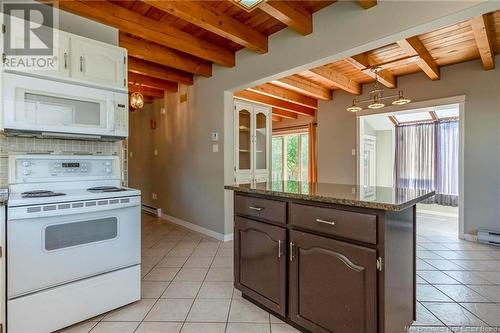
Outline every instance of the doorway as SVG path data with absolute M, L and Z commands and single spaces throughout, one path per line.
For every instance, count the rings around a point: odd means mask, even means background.
M 359 116 L 359 131 L 358 148 L 360 152 L 358 167 L 358 183 L 365 186 L 391 186 L 401 188 L 426 189 L 435 191 L 437 195 L 416 206 L 418 213 L 436 221 L 434 227 L 445 226 L 438 221 L 446 221 L 446 232 L 463 238 L 463 232 L 459 218 L 459 190 L 461 182 L 460 176 L 462 149 L 460 143 L 461 139 L 460 128 L 460 104 L 452 104 L 386 113 L 381 113 L 363 116 Z

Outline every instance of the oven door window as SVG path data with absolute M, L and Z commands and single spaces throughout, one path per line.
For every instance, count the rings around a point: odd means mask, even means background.
M 16 122 L 23 122 L 33 124 L 48 126 L 60 126 L 106 128 L 105 103 L 101 101 L 93 101 L 68 98 L 29 92 L 24 91 L 23 94 L 23 99 L 25 107 L 17 111 L 15 117 Z
M 61 224 L 52 225 L 45 228 L 44 247 L 46 251 L 52 251 L 82 245 L 109 240 L 116 238 L 118 234 L 118 221 L 117 217 L 109 217 L 91 220 Z

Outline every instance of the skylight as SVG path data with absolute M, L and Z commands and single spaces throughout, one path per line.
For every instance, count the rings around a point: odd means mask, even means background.
M 436 109 L 435 112 L 439 119 L 448 118 L 454 118 L 459 117 L 459 109 L 455 107 L 454 108 L 440 109 L 441 110 Z
M 417 113 L 411 113 L 396 115 L 394 116 L 398 122 L 399 123 L 417 122 L 422 121 L 427 121 L 432 120 L 432 117 L 429 112 L 421 112 Z

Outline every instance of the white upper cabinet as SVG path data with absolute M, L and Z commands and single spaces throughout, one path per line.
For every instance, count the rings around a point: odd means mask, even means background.
M 71 40 L 71 69 L 73 78 L 82 81 L 91 82 L 101 85 L 125 89 L 127 86 L 127 56 L 125 48 L 111 47 L 106 44 L 98 42 L 85 38 L 74 36 Z
M 269 180 L 270 166 L 270 145 L 272 132 L 271 121 L 271 108 L 246 102 L 235 101 L 235 164 L 235 182 L 240 183 L 264 182 Z

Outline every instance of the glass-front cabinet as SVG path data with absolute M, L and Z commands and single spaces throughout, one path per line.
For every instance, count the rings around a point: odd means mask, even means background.
M 261 105 L 254 104 L 246 102 L 235 101 L 235 167 L 235 175 L 234 180 L 238 183 L 263 182 L 269 180 L 270 141 L 272 128 L 271 125 L 271 108 Z

